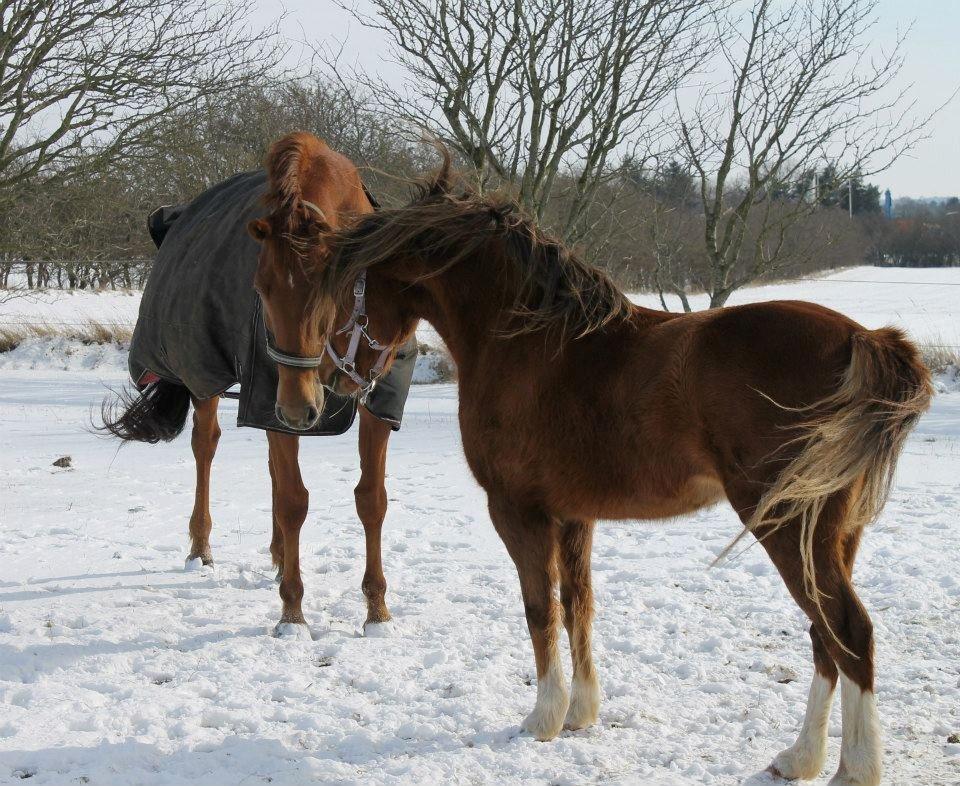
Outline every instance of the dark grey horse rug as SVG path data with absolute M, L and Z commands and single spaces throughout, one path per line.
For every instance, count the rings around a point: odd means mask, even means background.
M 355 419 L 357 398 L 326 393 L 323 415 L 310 431 L 291 431 L 276 418 L 274 406 L 278 381 L 277 365 L 266 356 L 266 334 L 259 297 L 252 286 L 260 247 L 245 231 L 248 221 L 265 215 L 262 199 L 268 182 L 264 171 L 239 174 L 205 192 L 187 205 L 157 209 L 149 218 L 149 229 L 158 251 L 143 294 L 128 361 L 131 378 L 141 387 L 155 376 L 183 385 L 198 399 L 209 399 L 240 383 L 238 425 L 302 435 L 326 435 L 344 433 Z M 389 373 L 380 379 L 364 405 L 373 415 L 399 428 L 418 350 L 414 339 L 401 348 Z

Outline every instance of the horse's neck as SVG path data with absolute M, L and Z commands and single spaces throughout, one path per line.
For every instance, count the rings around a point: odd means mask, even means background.
M 499 274 L 484 265 L 473 265 L 468 262 L 456 266 L 437 276 L 425 280 L 422 285 L 428 293 L 422 304 L 421 316 L 435 328 L 446 345 L 462 374 L 491 342 L 502 339 L 499 335 L 505 324 L 508 309 L 512 307 L 514 295 Z

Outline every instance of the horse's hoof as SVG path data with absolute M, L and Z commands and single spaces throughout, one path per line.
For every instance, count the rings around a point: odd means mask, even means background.
M 373 621 L 369 620 L 364 623 L 363 630 L 364 637 L 371 638 L 389 638 L 394 634 L 393 626 L 389 624 L 389 616 L 385 621 Z
M 194 553 L 189 554 L 185 561 L 185 571 L 197 571 L 204 567 L 213 565 L 214 561 L 210 552 L 203 552 L 198 554 Z
M 856 776 L 844 771 L 841 764 L 841 771 L 837 772 L 829 782 L 828 786 L 877 786 L 881 783 L 880 776 L 880 772 L 875 768 L 860 775 Z
M 279 622 L 275 627 L 273 631 L 273 636 L 277 638 L 293 640 L 312 641 L 310 630 L 306 623 Z
M 538 688 L 537 702 L 533 710 L 523 723 L 523 729 L 532 734 L 540 741 L 548 741 L 557 736 L 562 730 L 565 716 L 569 705 L 569 697 L 563 683 L 548 677 Z
M 551 709 L 544 711 L 539 707 L 535 708 L 522 723 L 522 729 L 531 734 L 539 741 L 548 741 L 556 737 L 562 731 L 564 714 Z
M 812 780 L 818 777 L 825 759 L 825 750 L 823 755 L 818 755 L 812 751 L 802 751 L 789 748 L 779 752 L 767 770 L 770 774 L 785 780 Z

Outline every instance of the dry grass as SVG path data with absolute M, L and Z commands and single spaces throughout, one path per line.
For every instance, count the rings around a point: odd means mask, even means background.
M 932 373 L 943 373 L 951 367 L 960 368 L 960 348 L 949 343 L 938 339 L 928 343 L 924 343 L 919 346 L 922 358 L 925 363 Z
M 85 344 L 127 344 L 132 336 L 132 327 L 124 322 L 90 320 L 84 323 L 72 324 L 61 324 L 45 322 L 15 322 L 7 324 L 0 323 L 0 352 L 8 352 L 14 349 L 27 339 L 36 338 L 42 339 L 63 338 L 80 341 Z
M 437 382 L 446 383 L 455 382 L 457 379 L 457 371 L 455 363 L 445 347 L 435 347 L 422 341 L 418 343 L 418 353 L 421 355 L 433 355 L 437 356 L 437 361 L 435 362 L 434 369 L 437 375 Z

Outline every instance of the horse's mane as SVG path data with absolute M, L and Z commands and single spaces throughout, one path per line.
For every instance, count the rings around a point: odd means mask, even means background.
M 582 337 L 632 313 L 629 300 L 604 272 L 586 262 L 538 226 L 514 200 L 503 194 L 479 195 L 468 189 L 454 190 L 449 156 L 445 154 L 443 168 L 419 185 L 419 195 L 406 207 L 381 210 L 361 218 L 353 227 L 326 238 L 332 255 L 327 259 L 319 293 L 341 303 L 349 296 L 355 278 L 361 271 L 401 256 L 415 256 L 433 266 L 423 277 L 434 277 L 469 259 L 488 260 L 498 256 L 514 266 L 522 282 L 512 307 L 518 324 L 506 331 L 513 335 L 559 326 L 563 339 Z

